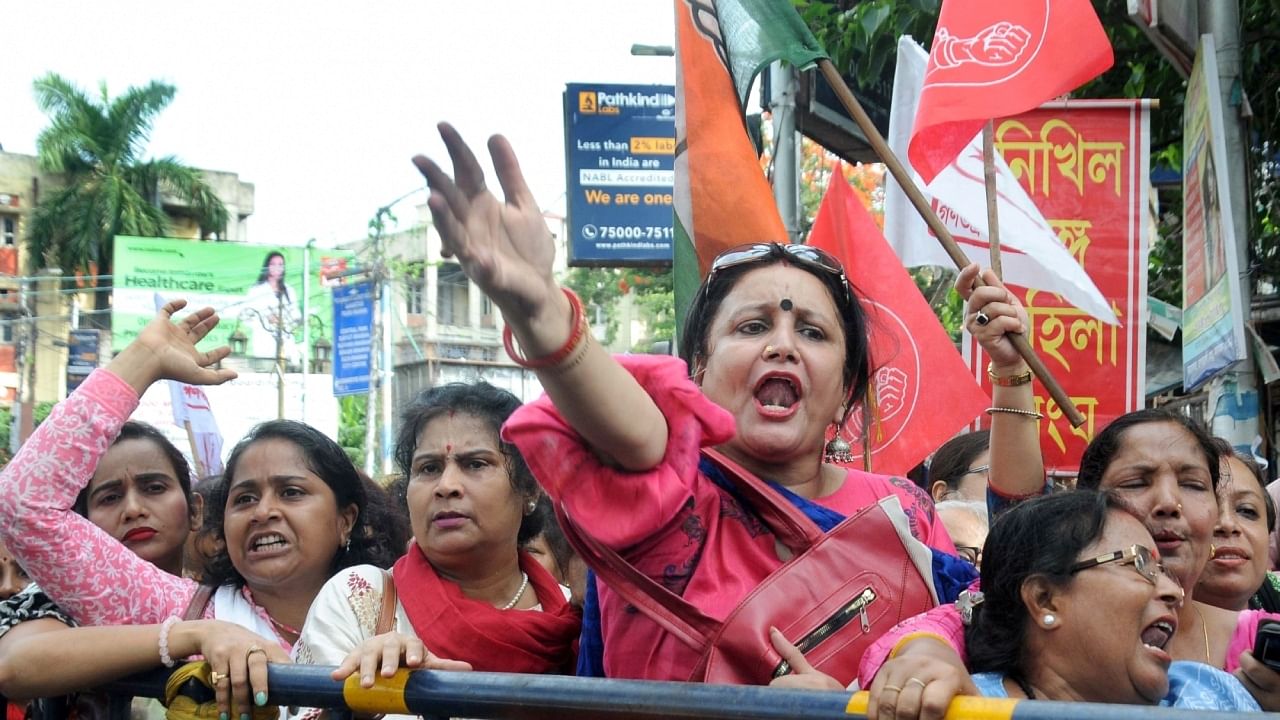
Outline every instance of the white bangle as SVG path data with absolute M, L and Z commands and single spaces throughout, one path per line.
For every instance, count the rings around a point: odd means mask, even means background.
M 176 616 L 171 616 L 162 623 L 160 627 L 158 643 L 161 662 L 167 667 L 171 668 L 175 666 L 175 662 L 171 656 L 168 643 L 170 630 L 180 619 Z

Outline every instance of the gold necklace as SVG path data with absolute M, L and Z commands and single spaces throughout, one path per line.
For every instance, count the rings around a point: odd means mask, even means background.
M 1196 612 L 1202 627 L 1202 632 L 1204 641 L 1205 655 L 1205 664 L 1213 666 L 1210 657 L 1209 637 L 1206 623 L 1203 615 L 1198 606 L 1198 605 L 1193 604 L 1193 608 Z

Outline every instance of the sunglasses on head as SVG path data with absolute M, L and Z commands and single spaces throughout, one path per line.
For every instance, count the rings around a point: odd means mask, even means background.
M 705 283 L 708 287 L 718 272 L 730 268 L 757 262 L 770 258 L 788 258 L 803 266 L 817 269 L 838 278 L 845 295 L 845 300 L 851 302 L 853 295 L 842 264 L 832 255 L 818 248 L 802 244 L 784 244 L 771 242 L 746 244 L 734 247 L 722 252 L 713 259 Z

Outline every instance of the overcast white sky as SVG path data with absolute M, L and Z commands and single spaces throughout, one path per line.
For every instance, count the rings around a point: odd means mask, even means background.
M 0 73 L 0 142 L 6 151 L 34 154 L 36 136 L 45 123 L 32 98 L 31 81 L 54 70 L 94 93 L 103 80 L 112 94 L 156 78 L 177 85 L 177 97 L 155 126 L 151 155 L 173 154 L 197 167 L 235 172 L 256 186 L 256 209 L 248 224 L 251 243 L 296 245 L 314 236 L 324 246 L 361 238 L 376 208 L 423 184 L 408 159 L 416 152 L 445 157 L 433 125 L 447 118 L 480 147 L 489 134 L 503 131 L 512 141 L 543 207 L 563 213 L 564 169 L 561 93 L 566 82 L 674 83 L 674 62 L 669 58 L 629 56 L 631 43 L 672 44 L 674 30 L 672 0 L 391 0 L 374 2 L 223 0 L 217 2 L 41 0 L 4 5 L 4 65 Z M 395 208 L 402 226 L 412 223 L 421 194 Z

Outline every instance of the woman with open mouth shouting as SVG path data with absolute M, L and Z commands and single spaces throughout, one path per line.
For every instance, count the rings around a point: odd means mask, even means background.
M 1081 461 L 1077 487 L 1112 492 L 1133 512 L 1143 520 L 1163 564 L 1184 589 L 1198 587 L 1212 553 L 1213 533 L 1219 514 L 1216 493 L 1220 475 L 1219 454 L 1212 437 L 1193 420 L 1169 411 L 1146 409 L 1122 415 L 1098 433 L 1086 449 Z M 971 687 L 964 664 L 965 642 L 961 608 L 948 604 L 905 622 L 886 634 L 865 653 L 861 663 L 862 677 L 872 682 L 872 717 L 941 718 L 951 697 Z M 1251 655 L 1259 620 L 1280 617 L 1262 611 L 1226 609 L 1188 597 L 1178 611 L 1178 629 L 1165 649 L 1174 659 L 1198 662 L 1233 673 L 1266 711 L 1280 709 L 1280 676 Z M 880 694 L 885 686 L 900 686 L 905 678 L 918 677 L 926 684 L 900 693 Z M 1056 541 L 1046 534 L 1043 543 Z
M 773 482 L 767 490 L 802 511 L 824 531 L 884 498 L 897 498 L 917 539 L 952 555 L 955 547 L 935 518 L 930 498 L 911 482 L 848 468 L 849 445 L 823 453 L 831 428 L 839 429 L 866 393 L 871 369 L 866 316 L 838 260 L 807 245 L 766 242 L 726 250 L 708 263 L 709 271 L 690 308 L 680 347 L 684 362 L 662 356 L 610 356 L 592 337 L 579 299 L 556 283 L 551 272 L 556 246 L 506 140 L 496 135 L 488 145 L 506 201 L 489 192 L 474 154 L 450 125 L 438 126 L 453 162 L 453 178 L 425 156 L 413 159 L 431 187 L 429 205 L 445 249 L 501 310 L 506 323 L 508 352 L 516 362 L 535 370 L 547 396 L 516 411 L 502 432 L 518 448 L 579 541 L 598 543 L 644 576 L 719 621 L 791 556 L 754 510 L 724 479 L 728 465 L 708 466 L 713 448 L 748 474 Z M 611 677 L 685 680 L 697 676 L 701 649 L 669 632 L 643 608 L 637 613 L 614 587 L 595 582 L 603 631 L 603 671 Z M 1003 332 L 1026 321 L 1016 302 L 1002 287 L 984 288 L 985 318 L 994 329 L 983 339 L 1003 375 L 1024 370 L 1011 345 L 999 345 Z M 1028 488 L 1005 488 L 1017 492 L 1039 491 L 1045 481 L 1035 454 L 1021 463 L 1006 455 L 992 462 L 1030 471 Z M 1020 407 L 1033 416 L 1029 383 L 998 388 L 1002 406 Z M 751 640 L 769 648 L 768 627 Z M 594 659 L 584 628 L 584 659 Z M 590 583 L 584 613 L 594 605 Z
M 76 643 L 48 643 L 70 656 L 54 667 L 93 666 L 115 677 L 198 653 L 208 661 L 220 711 L 226 716 L 261 713 L 267 701 L 266 663 L 286 661 L 312 599 L 336 569 L 358 563 L 390 564 L 371 530 L 379 520 L 367 517 L 364 485 L 342 449 L 317 431 L 299 423 L 280 421 L 262 424 L 231 453 L 224 478 L 206 500 L 204 532 L 212 534 L 218 548 L 206 571 L 207 586 L 170 574 L 132 553 L 125 543 L 147 541 L 146 532 L 117 539 L 73 512 L 74 501 L 99 467 L 108 448 L 146 389 L 161 379 L 213 385 L 236 377 L 234 371 L 213 367 L 230 352 L 224 347 L 202 353 L 195 346 L 218 322 L 211 308 L 195 311 L 175 323 L 171 318 L 186 302 L 169 301 L 133 342 L 56 407 L 0 475 L 0 538 L 46 593 L 78 624 L 97 626 L 146 625 L 142 627 L 75 628 Z
M 1170 704 L 1176 707 L 1222 710 L 1258 710 L 1256 702 L 1237 682 L 1221 671 L 1199 663 L 1173 660 L 1167 649 L 1178 626 L 1178 611 L 1185 593 L 1162 564 L 1152 536 L 1115 494 L 1081 490 L 1032 500 L 1009 511 L 998 520 L 985 546 L 983 573 L 984 600 L 973 607 L 971 621 L 965 632 L 974 682 L 983 696 L 1105 703 Z M 893 687 L 884 687 L 881 693 L 892 694 Z

